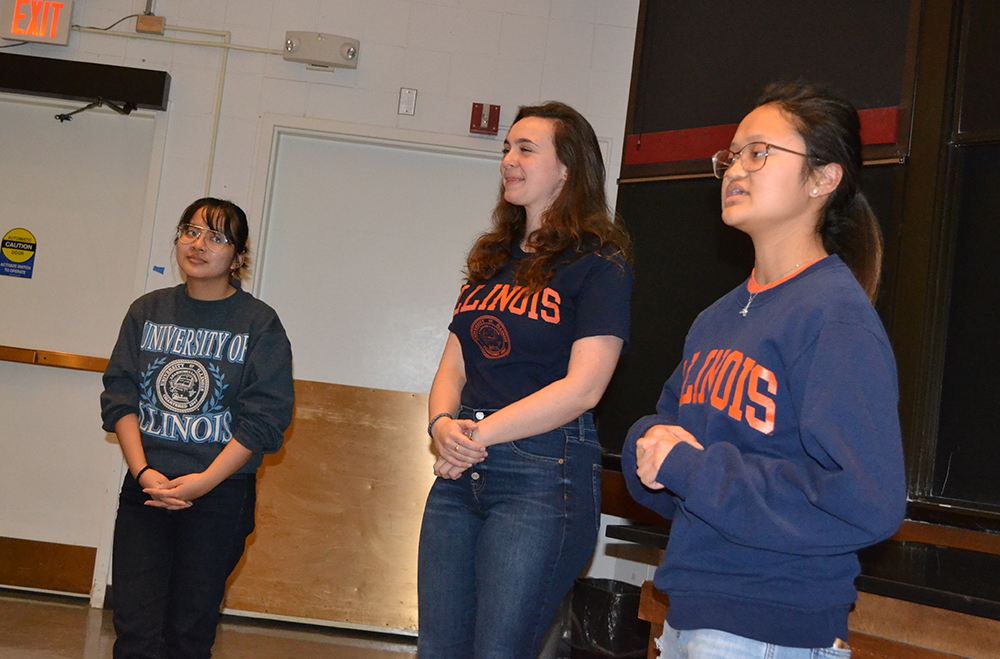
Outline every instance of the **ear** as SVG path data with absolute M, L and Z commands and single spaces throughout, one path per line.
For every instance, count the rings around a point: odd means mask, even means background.
M 827 196 L 833 193 L 839 185 L 843 176 L 843 170 L 840 164 L 834 163 L 829 163 L 815 170 L 809 178 L 810 196 L 815 197 Z
M 230 267 L 231 271 L 236 271 L 240 269 L 244 263 L 245 255 L 244 253 L 240 253 L 235 256 L 232 263 Z

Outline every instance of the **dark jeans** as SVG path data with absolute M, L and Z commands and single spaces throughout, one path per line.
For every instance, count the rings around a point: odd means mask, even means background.
M 467 470 L 458 480 L 436 479 L 428 498 L 421 528 L 418 565 L 419 658 L 424 659 L 529 659 L 535 656 L 560 604 L 593 554 L 600 522 L 601 449 L 590 413 L 567 425 L 539 436 L 491 446 L 487 460 Z M 463 410 L 461 416 L 470 418 L 469 410 Z
M 206 659 L 210 657 L 227 580 L 243 554 L 246 538 L 254 529 L 256 475 L 237 475 L 226 480 L 185 510 L 171 511 L 143 505 L 149 498 L 129 473 L 121 490 L 114 537 L 113 566 L 114 623 L 117 636 L 114 649 L 114 659 Z

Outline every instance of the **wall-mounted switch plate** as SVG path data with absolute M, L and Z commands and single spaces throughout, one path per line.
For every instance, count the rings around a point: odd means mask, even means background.
M 400 92 L 398 110 L 398 114 L 407 115 L 414 115 L 415 111 L 415 102 L 417 94 L 417 89 L 401 88 Z
M 470 126 L 470 132 L 474 134 L 489 135 L 494 136 L 498 134 L 500 116 L 500 105 L 488 105 L 480 103 L 473 104 Z

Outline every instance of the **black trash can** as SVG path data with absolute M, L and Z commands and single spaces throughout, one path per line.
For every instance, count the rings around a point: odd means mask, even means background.
M 572 595 L 570 648 L 572 659 L 636 658 L 646 657 L 650 628 L 649 623 L 638 618 L 641 587 L 619 581 L 607 579 L 581 578 L 576 581 Z

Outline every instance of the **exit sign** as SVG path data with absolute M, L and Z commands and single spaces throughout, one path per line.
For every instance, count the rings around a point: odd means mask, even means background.
M 0 0 L 0 39 L 67 45 L 69 37 L 72 16 L 73 0 Z

